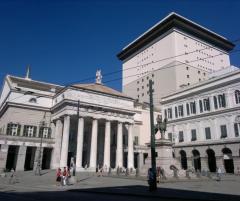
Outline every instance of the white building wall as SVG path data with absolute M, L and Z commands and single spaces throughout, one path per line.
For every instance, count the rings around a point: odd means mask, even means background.
M 173 61 L 175 59 L 171 59 L 163 60 L 164 59 L 171 57 L 175 55 L 175 37 L 174 33 L 169 33 L 171 34 L 166 34 L 163 38 L 162 36 L 158 38 L 154 41 L 149 44 L 148 46 L 143 48 L 136 53 L 130 58 L 124 61 L 123 64 L 123 80 L 122 85 L 124 89 L 124 86 L 145 75 L 151 71 L 154 70 L 158 69 Z M 136 67 L 137 68 L 132 68 L 132 67 Z

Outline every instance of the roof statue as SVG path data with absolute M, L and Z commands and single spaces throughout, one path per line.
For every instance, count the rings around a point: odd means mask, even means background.
M 102 84 L 102 78 L 101 71 L 99 68 L 96 72 L 96 83 L 98 84 Z
M 30 80 L 31 80 L 30 75 L 30 65 L 28 65 L 27 68 L 25 79 Z

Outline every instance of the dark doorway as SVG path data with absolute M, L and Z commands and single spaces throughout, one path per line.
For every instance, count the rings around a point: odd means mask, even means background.
M 180 153 L 181 167 L 182 169 L 186 170 L 187 168 L 187 159 L 186 152 L 183 150 L 181 150 Z
M 67 165 L 69 167 L 70 167 L 71 159 L 72 158 L 74 157 L 74 153 L 72 152 L 68 152 Z
M 207 152 L 208 158 L 208 163 L 209 171 L 212 172 L 216 172 L 216 161 L 215 152 L 211 149 L 209 149 L 205 152 Z
M 138 161 L 139 153 L 134 153 L 134 167 L 135 169 L 138 168 Z
M 198 150 L 194 150 L 192 151 L 193 157 L 193 161 L 194 167 L 196 171 L 200 171 L 201 169 L 201 161 L 200 154 Z
M 232 156 L 232 152 L 229 148 L 225 148 L 222 150 L 223 154 L 224 165 L 226 173 L 234 173 L 234 165 Z
M 34 161 L 35 157 L 36 147 L 27 147 L 25 160 L 24 169 L 27 170 L 33 170 L 34 166 Z
M 13 168 L 15 171 L 16 167 L 17 159 L 19 148 L 19 146 L 11 145 L 10 145 L 8 149 L 8 152 L 6 166 L 6 170 L 9 171 Z
M 128 166 L 128 152 L 124 152 L 123 155 L 123 167 L 127 168 Z
M 50 169 L 51 157 L 52 152 L 52 148 L 44 148 L 43 150 L 42 165 L 42 169 Z

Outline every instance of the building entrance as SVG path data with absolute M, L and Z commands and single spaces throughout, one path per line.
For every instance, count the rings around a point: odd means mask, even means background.
M 34 166 L 34 162 L 36 150 L 36 147 L 27 147 L 25 160 L 24 169 L 27 170 L 33 170 Z
M 42 165 L 42 169 L 50 169 L 51 159 L 52 152 L 52 148 L 44 148 L 43 150 Z
M 225 148 L 222 150 L 223 154 L 224 165 L 226 173 L 234 173 L 234 165 L 232 156 L 232 152 L 229 148 Z
M 9 145 L 7 159 L 6 166 L 6 170 L 9 171 L 13 168 L 14 170 L 16 169 L 17 157 L 18 156 L 19 146 L 11 145 Z
M 209 171 L 212 172 L 216 172 L 216 161 L 215 152 L 211 149 L 209 149 L 206 151 L 208 156 L 208 161 Z
M 187 168 L 187 159 L 186 152 L 183 150 L 180 151 L 180 155 L 181 165 L 182 169 L 186 170 Z
M 193 157 L 193 164 L 196 171 L 200 171 L 201 169 L 201 161 L 200 154 L 198 150 L 194 150 L 192 151 Z

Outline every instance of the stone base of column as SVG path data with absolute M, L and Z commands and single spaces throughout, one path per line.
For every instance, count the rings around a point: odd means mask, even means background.
M 86 172 L 88 170 L 82 167 L 76 167 L 76 172 Z
M 89 172 L 96 172 L 96 167 L 89 167 L 89 169 L 88 167 L 86 171 Z

